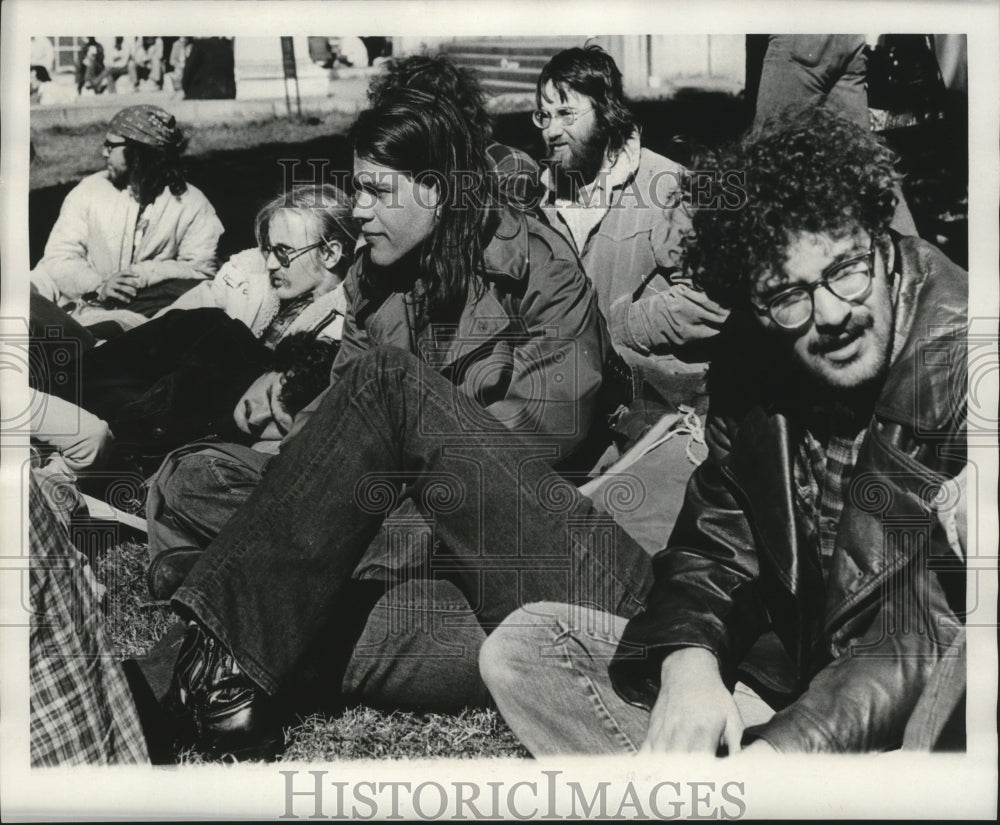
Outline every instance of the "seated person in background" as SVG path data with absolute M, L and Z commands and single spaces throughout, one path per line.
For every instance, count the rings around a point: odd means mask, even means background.
M 125 42 L 125 37 L 115 37 L 113 46 L 106 55 L 106 63 L 105 74 L 107 81 L 107 91 L 112 94 L 117 93 L 117 80 L 121 77 L 128 74 L 131 56 L 129 48 Z
M 716 337 L 728 313 L 678 272 L 678 259 L 683 239 L 690 227 L 690 213 L 681 202 L 682 165 L 642 147 L 639 129 L 624 97 L 621 73 L 611 56 L 598 46 L 568 49 L 554 56 L 542 69 L 536 85 L 536 110 L 532 116 L 548 150 L 542 182 L 547 190 L 541 208 L 549 224 L 572 244 L 596 290 L 601 311 L 607 320 L 613 343 L 625 360 L 641 370 L 643 380 L 671 404 L 694 402 L 707 369 L 708 346 Z
M 259 210 L 254 227 L 258 247 L 235 254 L 222 266 L 214 279 L 200 283 L 157 313 L 158 318 L 172 310 L 217 307 L 249 328 L 253 335 L 270 347 L 288 333 L 315 328 L 327 317 L 332 326 L 323 328 L 322 336 L 336 340 L 340 339 L 346 305 L 342 283 L 353 259 L 359 228 L 351 215 L 350 198 L 332 184 L 316 185 L 296 185 L 290 193 L 278 195 Z
M 184 70 L 184 66 L 191 48 L 191 37 L 181 36 L 176 39 L 170 49 L 169 62 L 171 70 L 169 74 L 171 89 L 177 97 L 183 97 L 182 81 Z
M 132 44 L 127 69 L 134 90 L 138 91 L 140 87 L 140 81 L 147 80 L 157 88 L 162 88 L 164 67 L 163 40 L 158 37 L 134 37 Z
M 185 99 L 232 99 L 236 97 L 235 71 L 233 38 L 221 37 L 191 38 L 181 77 L 181 83 Z
M 55 52 L 52 40 L 45 36 L 31 36 L 30 41 L 30 54 L 29 61 L 30 69 L 35 70 L 40 82 L 51 82 L 51 75 L 55 69 Z
M 653 561 L 655 580 L 643 611 L 630 619 L 557 604 L 529 604 L 509 617 L 483 647 L 479 665 L 499 708 L 516 735 L 534 754 L 741 750 L 867 752 L 899 747 L 908 718 L 938 661 L 959 631 L 964 608 L 964 572 L 937 522 L 933 504 L 938 487 L 965 466 L 967 275 L 930 244 L 888 230 L 894 213 L 894 157 L 869 131 L 821 109 L 777 120 L 718 159 L 718 170 L 745 170 L 743 209 L 699 209 L 685 265 L 713 300 L 733 311 L 710 373 L 709 457 L 693 474 L 678 521 L 665 548 Z
M 616 350 L 636 374 L 639 398 L 613 422 L 614 441 L 603 455 L 593 457 L 596 474 L 612 467 L 657 421 L 684 412 L 668 435 L 627 469 L 633 485 L 642 492 L 639 498 L 613 510 L 615 519 L 652 554 L 660 550 L 676 519 L 691 472 L 704 454 L 701 426 L 706 408 L 705 379 L 708 363 L 727 312 L 679 270 L 679 257 L 692 220 L 682 185 L 687 169 L 643 146 L 639 128 L 624 95 L 621 72 L 612 57 L 598 46 L 564 49 L 543 67 L 537 81 L 534 125 L 539 128 L 549 155 L 543 160 L 541 214 L 574 247 L 594 288 Z
M 72 367 L 75 378 L 50 389 L 108 421 L 117 438 L 116 456 L 128 466 L 155 467 L 170 449 L 211 434 L 237 439 L 241 435 L 232 418 L 238 399 L 254 382 L 276 399 L 281 377 L 268 369 L 273 347 L 295 332 L 335 340 L 339 339 L 346 309 L 342 281 L 352 261 L 357 232 L 345 194 L 331 185 L 316 187 L 298 187 L 287 196 L 279 196 L 260 209 L 255 226 L 260 247 L 235 254 L 212 281 L 203 282 L 152 321 L 86 351 Z M 278 426 L 290 427 L 291 416 L 277 407 Z
M 86 327 L 110 320 L 110 334 L 139 325 L 192 286 L 215 273 L 217 247 L 223 228 L 206 196 L 184 179 L 179 160 L 187 141 L 172 115 L 157 106 L 141 105 L 124 108 L 113 117 L 102 148 L 108 169 L 85 178 L 68 194 L 46 244 L 44 256 L 31 274 L 32 289 L 60 306 Z

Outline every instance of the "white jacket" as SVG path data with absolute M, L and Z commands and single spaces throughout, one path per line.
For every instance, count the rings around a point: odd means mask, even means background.
M 279 312 L 279 300 L 270 283 L 270 277 L 259 249 L 251 248 L 235 254 L 222 266 L 214 279 L 201 283 L 181 296 L 153 317 L 158 317 L 171 310 L 216 307 L 223 309 L 227 314 L 246 325 L 257 338 L 262 337 Z M 314 301 L 293 322 L 282 337 L 299 332 L 315 331 L 318 337 L 340 340 L 346 306 L 344 287 L 340 285 L 331 291 L 315 297 Z

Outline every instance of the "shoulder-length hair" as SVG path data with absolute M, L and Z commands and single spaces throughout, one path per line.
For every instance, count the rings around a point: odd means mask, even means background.
M 124 150 L 129 172 L 129 183 L 141 206 L 145 206 L 153 202 L 167 188 L 174 196 L 179 196 L 186 191 L 187 185 L 181 166 L 180 157 L 187 143 L 183 135 L 175 145 L 156 147 L 126 138 Z
M 418 248 L 418 275 L 413 294 L 421 315 L 430 320 L 457 320 L 472 288 L 478 296 L 483 286 L 482 280 L 487 219 L 496 201 L 483 133 L 471 126 L 450 101 L 443 97 L 406 87 L 387 92 L 375 108 L 362 112 L 351 131 L 355 156 L 405 174 L 415 181 L 438 185 L 441 199 L 439 217 L 429 237 Z M 374 265 L 361 270 L 360 289 L 369 295 L 375 291 Z
M 595 114 L 600 131 L 607 139 L 609 153 L 614 154 L 623 148 L 636 128 L 636 121 L 627 104 L 624 93 L 622 75 L 613 58 L 600 46 L 594 44 L 584 47 L 573 47 L 558 53 L 541 69 L 536 88 L 536 104 L 541 106 L 542 89 L 551 81 L 564 103 L 567 89 L 593 99 L 595 106 Z

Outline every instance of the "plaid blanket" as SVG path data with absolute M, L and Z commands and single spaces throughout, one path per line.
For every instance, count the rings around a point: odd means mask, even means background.
M 89 566 L 70 542 L 67 531 L 52 510 L 33 471 L 30 477 L 29 518 L 31 624 L 30 629 L 30 721 L 31 765 L 148 763 L 149 757 L 137 712 L 126 679 L 113 655 L 100 604 L 99 586 Z

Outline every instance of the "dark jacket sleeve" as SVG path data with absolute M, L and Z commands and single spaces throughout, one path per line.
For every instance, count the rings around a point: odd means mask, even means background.
M 504 397 L 488 404 L 487 408 L 498 420 L 527 437 L 536 436 L 557 446 L 564 457 L 587 436 L 594 418 L 602 378 L 603 346 L 599 313 L 593 292 L 577 261 L 553 257 L 533 265 L 524 293 L 517 298 L 515 310 L 524 334 L 509 343 L 511 377 Z
M 958 633 L 959 623 L 950 611 L 938 578 L 925 569 L 915 570 L 916 561 L 886 583 L 884 599 L 863 633 L 851 641 L 850 648 L 815 675 L 805 693 L 760 728 L 749 729 L 748 736 L 763 739 L 781 752 L 849 752 L 882 751 L 900 746 L 905 726 L 936 664 Z
M 709 456 L 694 472 L 687 486 L 684 504 L 666 548 L 653 561 L 655 580 L 643 611 L 629 621 L 610 669 L 611 680 L 621 696 L 631 703 L 651 707 L 659 690 L 659 672 L 663 659 L 672 651 L 686 647 L 702 647 L 716 654 L 725 678 L 765 627 L 753 586 L 759 571 L 753 532 L 734 485 L 725 473 L 733 423 L 710 414 L 705 427 Z
M 807 691 L 754 734 L 781 751 L 855 752 L 888 750 L 899 746 L 908 720 L 935 667 L 957 635 L 960 625 L 955 613 L 964 614 L 964 562 L 953 551 L 937 515 L 935 490 L 965 465 L 967 425 L 965 404 L 950 400 L 955 389 L 964 397 L 967 376 L 966 339 L 964 335 L 926 340 L 912 355 L 900 359 L 895 366 L 896 374 L 919 375 L 923 385 L 906 384 L 894 394 L 923 407 L 924 432 L 894 431 L 879 421 L 873 427 L 861 456 L 838 536 L 843 545 L 840 561 L 851 558 L 857 571 L 865 564 L 890 568 L 878 586 L 861 593 L 836 591 L 827 598 L 844 609 L 844 619 L 836 622 L 830 642 L 835 658 L 811 678 Z M 896 554 L 907 554 L 896 571 L 891 569 Z M 839 575 L 836 582 L 850 581 L 848 575 Z
M 366 332 L 358 326 L 355 312 L 358 296 L 356 264 L 349 272 L 343 284 L 346 298 L 346 310 L 340 347 L 331 370 L 330 385 L 311 402 L 296 414 L 291 430 L 287 433 L 282 442 L 286 442 L 297 435 L 306 424 L 325 397 L 329 390 L 352 362 L 369 348 L 369 339 Z

